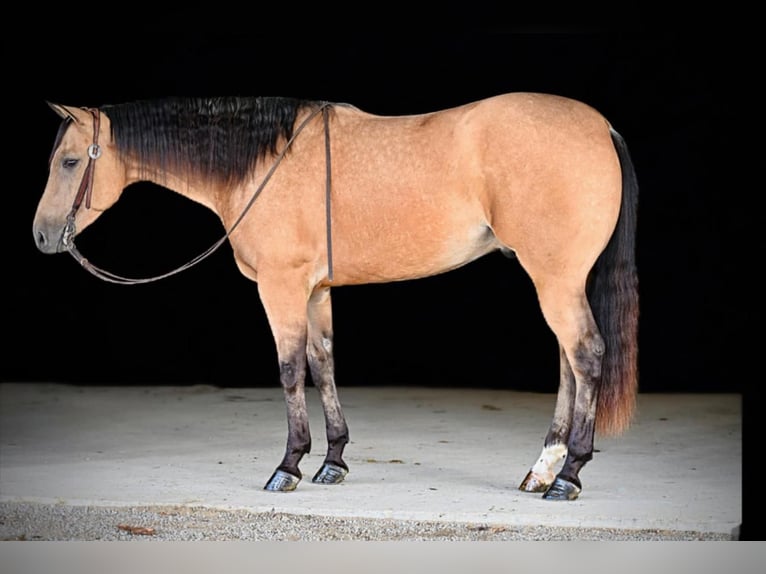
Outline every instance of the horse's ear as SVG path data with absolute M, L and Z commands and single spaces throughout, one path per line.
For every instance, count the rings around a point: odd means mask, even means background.
M 69 118 L 78 123 L 82 123 L 85 116 L 85 111 L 80 108 L 70 106 L 66 106 L 50 102 L 46 102 L 53 111 L 63 119 Z

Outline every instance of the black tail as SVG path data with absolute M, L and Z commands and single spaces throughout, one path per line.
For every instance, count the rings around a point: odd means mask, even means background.
M 638 279 L 635 254 L 638 200 L 638 183 L 633 164 L 625 142 L 619 133 L 610 128 L 612 139 L 618 155 L 622 171 L 622 196 L 621 209 L 616 228 L 607 246 L 596 262 L 589 279 L 588 296 L 596 321 L 606 346 L 599 390 L 596 423 L 596 431 L 601 434 L 612 435 L 620 434 L 630 425 L 635 411 L 638 388 L 638 320 L 639 312 Z

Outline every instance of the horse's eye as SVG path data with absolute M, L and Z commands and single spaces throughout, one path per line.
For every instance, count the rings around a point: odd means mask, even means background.
M 65 158 L 62 162 L 62 166 L 66 169 L 71 169 L 75 167 L 79 162 L 79 159 L 73 158 Z

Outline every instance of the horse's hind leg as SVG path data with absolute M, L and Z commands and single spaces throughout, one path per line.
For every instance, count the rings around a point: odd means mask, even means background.
M 565 456 L 563 466 L 542 497 L 553 500 L 574 500 L 582 490 L 579 473 L 585 464 L 592 459 L 596 416 L 597 396 L 605 347 L 584 292 L 571 292 L 564 283 L 549 282 L 537 290 L 542 310 L 549 325 L 557 337 L 563 351 L 560 386 L 555 415 L 543 449 L 543 457 Z M 542 490 L 551 474 L 542 473 L 540 483 L 536 485 L 530 479 L 527 490 Z M 566 449 L 557 446 L 559 440 L 566 440 Z M 544 470 L 548 462 L 544 461 L 538 468 Z M 574 378 L 574 393 L 572 389 L 571 378 Z
M 348 471 L 348 467 L 342 458 L 344 447 L 349 441 L 348 429 L 337 394 L 334 376 L 333 336 L 330 288 L 326 287 L 314 290 L 309 301 L 308 316 L 309 314 L 307 355 L 312 379 L 319 392 L 324 412 L 328 447 L 326 457 L 322 466 L 313 478 L 313 482 L 324 484 L 336 484 L 342 482 Z
M 559 346 L 560 352 L 560 381 L 553 420 L 544 441 L 544 445 L 540 456 L 519 486 L 520 490 L 531 492 L 546 492 L 554 481 L 556 475 L 555 468 L 567 456 L 567 444 L 574 411 L 576 384 L 574 376 L 563 348 Z

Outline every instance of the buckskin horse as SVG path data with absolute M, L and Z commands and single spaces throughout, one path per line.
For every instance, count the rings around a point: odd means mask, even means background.
M 534 93 L 509 93 L 435 112 L 400 116 L 373 115 L 348 104 L 275 97 L 169 98 L 87 108 L 48 103 L 62 120 L 49 161 L 49 178 L 33 221 L 34 242 L 42 253 L 70 252 L 89 272 L 108 281 L 132 284 L 163 277 L 130 280 L 101 270 L 79 254 L 73 239 L 118 200 L 127 185 L 144 180 L 168 188 L 214 211 L 223 223 L 238 269 L 256 284 L 276 345 L 289 425 L 285 455 L 263 488 L 273 491 L 293 491 L 303 476 L 298 465 L 311 446 L 304 386 L 308 370 L 321 398 L 326 424 L 327 453 L 312 481 L 330 485 L 343 481 L 349 469 L 342 456 L 350 437 L 334 378 L 331 287 L 417 279 L 452 270 L 496 250 L 516 259 L 533 282 L 542 313 L 559 344 L 560 382 L 552 420 L 541 452 L 518 487 L 551 500 L 574 500 L 581 492 L 580 470 L 593 456 L 594 433 L 616 436 L 628 428 L 634 413 L 637 393 L 638 275 L 634 258 L 639 187 L 625 141 L 603 116 L 590 106 L 562 96 Z

